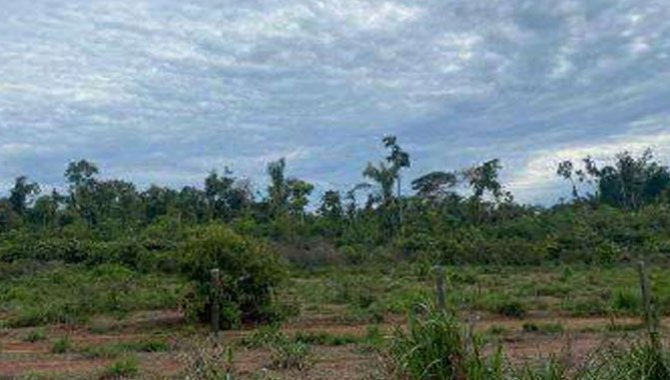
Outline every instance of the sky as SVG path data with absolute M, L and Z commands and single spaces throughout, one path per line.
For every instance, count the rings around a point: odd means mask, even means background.
M 11 0 L 0 6 L 0 192 L 6 192 L 16 176 L 24 174 L 46 186 L 63 187 L 63 173 L 69 161 L 85 158 L 98 163 L 103 176 L 131 180 L 144 187 L 152 183 L 174 186 L 201 184 L 208 171 L 230 167 L 236 175 L 264 183 L 266 163 L 286 156 L 289 174 L 315 183 L 320 192 L 329 188 L 346 189 L 362 180 L 361 172 L 368 161 L 378 162 L 385 155 L 380 139 L 393 133 L 413 160 L 408 179 L 433 170 L 454 170 L 495 158 L 502 160 L 504 182 L 520 202 L 547 203 L 570 194 L 567 186 L 556 179 L 556 162 L 585 156 L 606 159 L 623 150 L 639 152 L 650 146 L 665 164 L 670 158 L 670 0 L 427 0 L 405 1 L 363 0 L 316 1 L 299 0 L 199 0 Z

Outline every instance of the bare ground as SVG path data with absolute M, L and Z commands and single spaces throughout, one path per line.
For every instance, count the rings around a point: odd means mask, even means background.
M 87 357 L 80 352 L 85 348 L 123 342 L 136 342 L 160 336 L 167 337 L 173 349 L 168 352 L 137 354 L 140 364 L 141 378 L 179 378 L 190 347 L 207 333 L 202 330 L 193 330 L 183 323 L 181 315 L 175 311 L 161 311 L 137 314 L 121 321 L 104 318 L 97 319 L 88 326 L 70 327 L 54 326 L 43 329 L 47 340 L 31 343 L 23 340 L 32 329 L 13 329 L 0 331 L 0 379 L 18 378 L 28 374 L 42 374 L 42 378 L 99 378 L 101 371 L 113 363 L 113 359 Z M 481 316 L 472 325 L 478 330 L 498 329 L 502 331 L 499 339 L 511 361 L 518 362 L 536 359 L 540 357 L 558 356 L 569 360 L 578 361 L 607 341 L 616 340 L 622 333 L 609 332 L 613 323 L 619 326 L 635 326 L 639 321 L 627 318 L 614 320 L 603 318 L 533 318 L 521 320 Z M 232 360 L 239 378 L 295 379 L 335 379 L 339 380 L 384 378 L 380 375 L 382 364 L 378 354 L 352 344 L 339 346 L 313 346 L 309 368 L 300 371 L 292 370 L 282 371 L 270 370 L 271 353 L 264 349 L 236 348 Z M 316 317 L 285 325 L 283 331 L 289 334 L 299 332 L 327 333 L 335 335 L 362 336 L 367 333 L 368 324 L 344 324 L 328 318 Z M 523 331 L 523 324 L 561 324 L 564 332 L 554 333 Z M 73 353 L 55 354 L 51 352 L 52 342 L 67 335 L 72 341 Z M 384 324 L 378 325 L 383 333 L 390 334 L 396 328 L 402 326 L 404 321 L 401 316 L 389 316 Z M 248 331 L 227 331 L 219 337 L 225 344 L 235 342 L 250 332 Z M 664 320 L 663 325 L 670 325 L 670 320 Z

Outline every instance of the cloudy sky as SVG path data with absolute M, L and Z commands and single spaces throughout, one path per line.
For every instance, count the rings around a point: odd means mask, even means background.
M 283 156 L 289 161 L 289 173 L 317 183 L 320 189 L 331 187 L 343 189 L 360 181 L 365 162 L 383 157 L 379 139 L 386 134 L 396 134 L 413 159 L 412 176 L 430 170 L 458 168 L 497 157 L 505 164 L 504 179 L 521 202 L 546 202 L 568 192 L 553 179 L 557 160 L 591 155 L 603 158 L 625 148 L 636 152 L 651 146 L 666 163 L 670 155 L 670 2 L 666 0 L 418 0 L 414 1 L 202 0 L 11 0 L 0 6 L 0 192 L 6 191 L 15 176 L 23 173 L 46 185 L 60 186 L 67 162 L 84 157 L 97 162 L 105 176 L 125 178 L 143 185 L 154 183 L 178 186 L 199 183 L 209 170 L 229 166 L 239 175 L 262 181 L 265 163 Z

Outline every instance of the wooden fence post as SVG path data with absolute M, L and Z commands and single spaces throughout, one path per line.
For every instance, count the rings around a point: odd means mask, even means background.
M 211 293 L 210 297 L 211 305 L 211 323 L 212 329 L 215 334 L 218 334 L 220 327 L 220 311 L 221 285 L 220 270 L 217 268 L 211 270 Z
M 440 265 L 435 266 L 436 278 L 436 299 L 437 307 L 439 311 L 445 311 L 446 309 L 445 282 L 444 284 L 445 274 L 444 268 Z
M 640 260 L 638 263 L 638 268 L 640 279 L 640 283 L 642 299 L 642 304 L 644 316 L 644 323 L 650 338 L 650 342 L 655 349 L 660 347 L 660 343 L 657 330 L 654 308 L 652 301 L 652 292 L 650 279 L 648 269 L 645 260 Z

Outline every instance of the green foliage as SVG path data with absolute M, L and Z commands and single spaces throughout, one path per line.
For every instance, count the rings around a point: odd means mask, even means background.
M 192 230 L 191 236 L 181 248 L 183 272 L 196 284 L 195 292 L 186 303 L 187 310 L 202 321 L 207 321 L 211 314 L 213 291 L 211 284 L 211 269 L 218 268 L 221 272 L 222 294 L 218 297 L 220 303 L 221 321 L 227 328 L 243 322 L 271 322 L 279 317 L 272 291 L 284 279 L 286 274 L 284 265 L 278 256 L 269 251 L 267 247 L 251 238 L 242 236 L 223 226 L 212 225 Z

